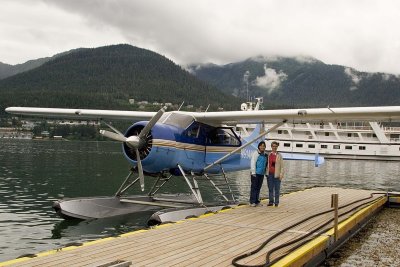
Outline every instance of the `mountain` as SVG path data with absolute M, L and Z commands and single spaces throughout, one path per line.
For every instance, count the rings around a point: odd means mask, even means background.
M 3 79 L 17 74 L 37 67 L 48 61 L 51 58 L 42 58 L 35 60 L 31 60 L 23 64 L 11 65 L 0 62 L 0 79 Z
M 184 101 L 186 105 L 202 106 L 206 107 L 209 103 L 211 110 L 221 106 L 227 109 L 238 109 L 241 101 L 233 96 L 223 94 L 208 84 L 198 79 L 165 57 L 151 51 L 128 45 L 114 45 L 90 49 L 79 49 L 54 58 L 31 70 L 0 80 L 0 106 L 31 106 L 77 108 L 120 109 L 130 109 L 134 107 L 128 103 L 128 99 L 163 102 L 180 103 Z
M 38 59 L 30 60 L 24 63 L 20 64 L 13 65 L 7 64 L 0 62 L 0 80 L 17 74 L 23 72 L 36 68 L 53 59 L 70 53 L 76 51 L 80 50 L 80 48 L 76 49 L 75 49 L 61 53 L 55 55 L 51 57 L 40 58 Z
M 259 56 L 239 62 L 224 65 L 208 64 L 194 64 L 187 67 L 188 71 L 200 79 L 217 87 L 222 91 L 226 93 L 246 98 L 248 88 L 248 95 L 254 97 L 263 96 L 265 108 L 286 107 L 319 107 L 367 106 L 400 105 L 400 77 L 395 75 L 383 73 L 372 73 L 362 72 L 343 66 L 326 64 L 314 58 L 306 57 L 289 58 L 285 57 L 265 57 Z

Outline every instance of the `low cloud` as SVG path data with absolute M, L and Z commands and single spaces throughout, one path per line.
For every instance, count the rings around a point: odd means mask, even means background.
M 258 56 L 249 58 L 252 60 L 256 62 L 264 63 L 267 62 L 273 62 L 278 61 L 281 57 L 274 55 L 266 56 L 260 55 Z
M 127 43 L 154 51 L 163 55 L 182 65 L 197 63 L 213 62 L 217 64 L 225 64 L 238 61 L 258 55 L 272 56 L 293 57 L 300 55 L 310 56 L 328 64 L 337 64 L 368 72 L 387 72 L 400 75 L 400 56 L 398 26 L 400 22 L 400 1 L 391 0 L 379 1 L 374 0 L 356 1 L 337 0 L 333 1 L 305 0 L 295 1 L 261 0 L 248 1 L 242 0 L 231 1 L 193 0 L 152 0 L 142 1 L 132 0 L 104 1 L 82 0 L 3 0 L 0 12 L 0 61 L 14 64 L 38 57 L 50 56 L 56 53 L 79 47 L 95 47 L 110 44 Z M 307 58 L 298 59 L 307 62 Z
M 279 88 L 282 82 L 287 79 L 288 75 L 286 74 L 282 71 L 276 72 L 276 70 L 271 68 L 267 68 L 266 63 L 264 66 L 265 75 L 260 77 L 257 77 L 255 81 L 254 80 L 254 84 L 260 87 L 267 89 L 269 93 L 270 93 L 276 89 Z
M 385 81 L 389 81 L 391 77 L 394 77 L 394 75 L 388 74 L 382 74 L 382 79 Z
M 314 63 L 318 62 L 318 60 L 312 57 L 308 56 L 296 56 L 295 59 L 297 61 L 300 63 L 304 63 L 302 64 L 309 63 Z
M 353 72 L 351 68 L 346 68 L 345 67 L 344 72 L 347 76 L 351 78 L 352 82 L 352 84 L 350 88 L 351 91 L 358 89 L 358 87 L 357 87 L 362 78 L 357 75 L 357 74 Z

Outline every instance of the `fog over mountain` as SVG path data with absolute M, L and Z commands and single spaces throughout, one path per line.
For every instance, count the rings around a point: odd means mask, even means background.
M 330 65 L 311 57 L 268 57 L 258 56 L 242 61 L 224 65 L 210 64 L 194 64 L 187 66 L 188 70 L 199 79 L 210 83 L 226 93 L 242 97 L 264 97 L 265 105 L 273 107 L 277 105 L 292 107 L 361 106 L 400 105 L 400 76 L 386 73 L 374 73 L 362 72 L 349 67 L 337 65 Z

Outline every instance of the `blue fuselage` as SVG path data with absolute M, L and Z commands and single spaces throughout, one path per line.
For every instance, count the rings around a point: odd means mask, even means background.
M 178 164 L 182 167 L 184 171 L 197 173 L 202 172 L 204 168 L 242 145 L 245 140 L 241 140 L 230 127 L 214 127 L 194 121 L 186 130 L 173 125 L 158 123 L 151 129 L 151 136 L 148 142 L 149 153 L 142 159 L 143 170 L 149 173 L 157 173 L 167 171 L 175 174 L 177 169 Z M 237 152 L 233 154 L 220 164 L 226 172 L 248 169 L 250 165 L 250 161 L 251 153 L 255 148 L 251 146 L 246 150 Z M 145 126 L 147 122 L 138 122 L 131 126 L 124 135 L 128 136 Z M 130 152 L 128 147 L 124 144 L 124 152 L 125 156 L 130 163 L 135 166 L 137 162 Z M 209 173 L 216 173 L 221 172 L 220 166 L 216 166 L 206 171 Z

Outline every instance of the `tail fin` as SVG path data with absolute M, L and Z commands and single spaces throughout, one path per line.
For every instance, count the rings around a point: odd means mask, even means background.
M 250 142 L 250 141 L 258 136 L 261 132 L 265 130 L 263 128 L 262 130 L 263 124 L 257 124 L 253 131 L 252 132 L 249 136 L 243 138 L 246 143 Z M 256 150 L 257 148 L 257 146 L 260 141 L 264 141 L 265 139 L 266 138 L 262 137 L 260 139 L 254 142 L 253 142 L 251 146 L 253 146 Z

